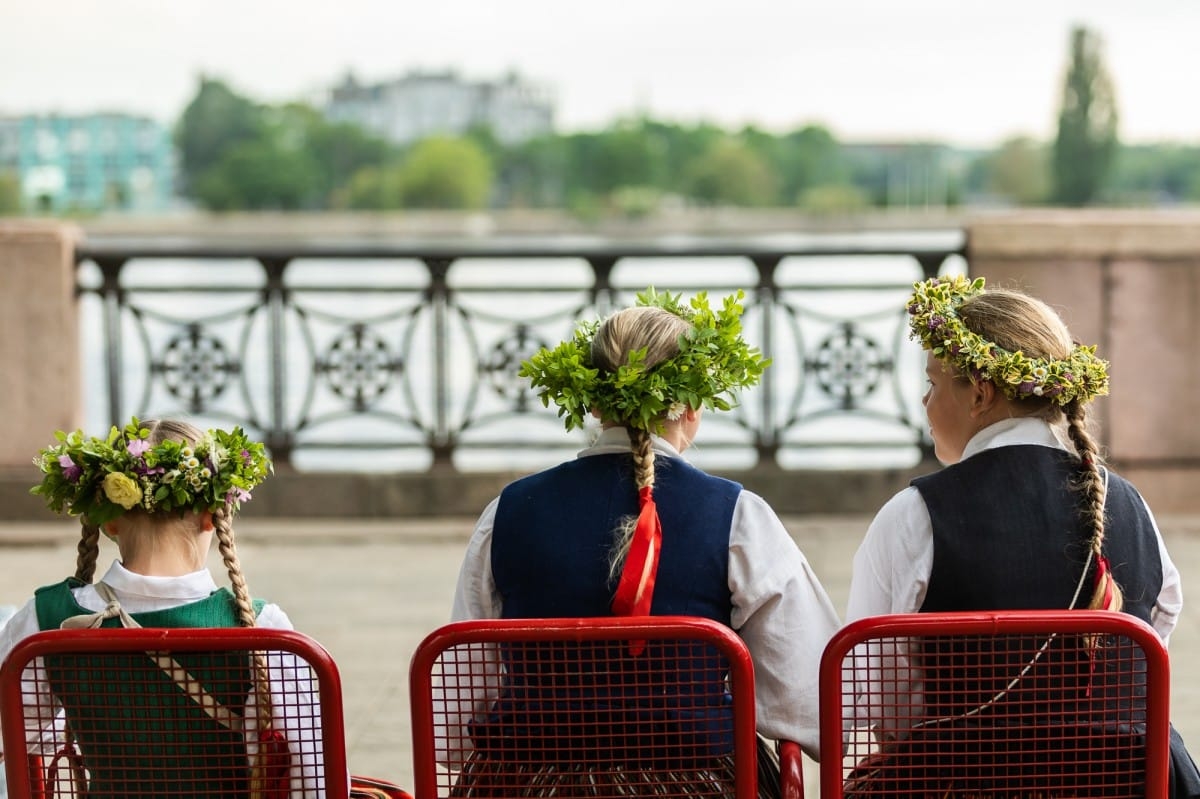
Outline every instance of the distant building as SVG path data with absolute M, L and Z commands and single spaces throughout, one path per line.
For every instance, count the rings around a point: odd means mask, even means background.
M 453 72 L 425 72 L 413 71 L 396 80 L 373 84 L 361 84 L 351 75 L 331 91 L 325 114 L 332 120 L 357 123 L 387 140 L 402 146 L 432 135 L 461 135 L 474 127 L 487 126 L 502 143 L 515 144 L 553 131 L 554 107 L 548 91 L 528 83 L 511 73 L 498 82 L 471 82 L 462 80 Z
M 125 211 L 148 212 L 165 210 L 171 205 L 176 164 L 169 130 L 152 119 L 117 113 L 100 113 L 76 116 L 56 115 L 30 115 L 0 118 L 0 172 L 14 173 L 19 181 L 23 207 L 28 211 L 47 213 L 79 211 Z

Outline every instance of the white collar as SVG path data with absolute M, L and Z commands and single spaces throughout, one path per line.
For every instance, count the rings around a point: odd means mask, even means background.
M 1016 417 L 999 421 L 988 426 L 976 433 L 965 446 L 960 460 L 964 460 L 985 450 L 1004 446 L 1025 445 L 1037 445 L 1066 450 L 1064 444 L 1056 435 L 1051 425 L 1043 420 L 1035 417 Z
M 627 429 L 618 425 L 602 429 L 591 445 L 577 453 L 577 457 L 584 457 L 605 454 L 629 453 L 631 444 Z M 681 457 L 680 453 L 667 441 L 652 433 L 651 442 L 656 454 L 660 454 L 672 457 Z
M 175 577 L 152 576 L 142 575 L 130 571 L 115 559 L 101 580 L 120 594 L 156 599 L 165 599 L 194 601 L 205 598 L 218 589 L 210 572 L 206 569 Z

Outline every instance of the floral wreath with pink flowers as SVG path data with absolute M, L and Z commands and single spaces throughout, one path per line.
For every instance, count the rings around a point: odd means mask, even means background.
M 154 446 L 147 440 L 151 432 L 134 417 L 122 431 L 113 426 L 107 438 L 89 437 L 81 431 L 55 433 L 58 443 L 40 451 L 33 461 L 43 474 L 42 480 L 30 492 L 43 497 L 51 511 L 82 517 L 89 523 L 100 526 L 137 507 L 152 513 L 216 511 L 224 506 L 236 511 L 273 469 L 263 444 L 251 441 L 240 428 L 209 430 L 193 445 L 185 441 L 164 441 Z
M 1074 401 L 1083 403 L 1108 393 L 1107 363 L 1095 355 L 1095 346 L 1076 346 L 1067 358 L 1062 360 L 1026 357 L 1021 351 L 1011 352 L 969 330 L 958 315 L 958 309 L 964 301 L 983 292 L 985 281 L 982 277 L 970 280 L 962 276 L 935 278 L 914 284 L 914 292 L 907 306 L 910 317 L 910 338 L 919 339 L 925 349 L 939 359 L 952 365 L 973 379 L 990 381 L 1010 399 L 1045 398 L 1062 407 Z

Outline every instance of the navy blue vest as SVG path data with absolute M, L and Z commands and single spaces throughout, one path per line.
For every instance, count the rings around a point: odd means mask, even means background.
M 1091 530 L 1079 511 L 1080 494 L 1071 487 L 1081 478 L 1078 463 L 1068 452 L 1030 444 L 989 449 L 942 470 L 913 481 L 929 511 L 933 529 L 934 555 L 928 590 L 921 610 L 1067 609 L 1086 563 Z M 1106 503 L 1106 535 L 1104 548 L 1125 598 L 1124 610 L 1148 622 L 1162 584 L 1162 568 L 1155 529 L 1135 488 L 1121 477 L 1110 473 Z M 1076 607 L 1087 607 L 1093 577 L 1089 574 Z
M 505 645 L 506 688 L 486 719 L 471 725 L 476 751 L 495 757 L 577 764 L 604 761 L 644 763 L 664 756 L 654 742 L 666 739 L 699 755 L 726 755 L 732 747 L 732 712 L 721 658 L 705 648 L 650 644 L 641 655 L 631 656 L 626 645 L 600 644 Z M 616 582 L 609 577 L 609 555 L 618 521 L 639 511 L 631 455 L 626 453 L 586 456 L 512 483 L 501 494 L 493 527 L 492 570 L 506 618 L 608 616 Z M 732 608 L 728 577 L 728 550 L 732 516 L 742 486 L 708 475 L 677 458 L 658 457 L 654 495 L 664 531 L 651 615 L 699 615 L 730 625 Z M 630 731 L 648 729 L 656 731 L 644 739 Z M 536 752 L 525 751 L 530 741 L 536 742 Z
M 609 555 L 620 518 L 638 514 L 638 503 L 630 454 L 621 453 L 582 457 L 512 483 L 502 491 L 494 523 L 491 554 L 493 574 L 506 618 L 589 616 L 609 616 L 615 582 L 609 580 Z M 730 625 L 731 603 L 728 581 L 728 545 L 733 512 L 742 486 L 707 474 L 680 459 L 657 456 L 655 498 L 664 532 L 651 614 L 704 616 Z

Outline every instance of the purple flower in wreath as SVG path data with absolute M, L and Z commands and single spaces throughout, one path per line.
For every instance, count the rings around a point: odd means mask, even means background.
M 64 477 L 71 483 L 77 483 L 82 474 L 82 468 L 75 463 L 68 454 L 61 454 L 57 459 L 59 464 L 62 469 Z
M 249 501 L 252 497 L 250 492 L 240 488 L 234 487 L 229 490 L 226 494 L 225 499 L 226 504 L 235 504 Z
M 1024 381 L 1017 385 L 1017 391 L 1019 394 L 1026 395 L 1033 394 L 1035 390 L 1035 383 L 1032 381 Z
M 147 440 L 139 438 L 129 441 L 126 448 L 128 453 L 134 457 L 140 457 L 152 447 Z
M 937 329 L 945 324 L 945 320 L 943 317 L 935 315 L 929 319 L 928 324 L 929 329 L 933 330 Z

